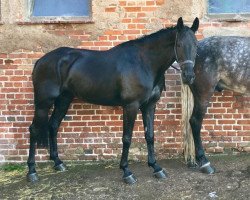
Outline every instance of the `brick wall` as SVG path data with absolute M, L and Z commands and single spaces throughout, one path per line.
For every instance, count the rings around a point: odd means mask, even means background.
M 33 91 L 31 79 L 32 68 L 36 60 L 43 55 L 45 51 L 28 49 L 24 47 L 7 53 L 0 53 L 0 162 L 23 162 L 27 160 L 29 144 L 29 134 L 28 129 L 33 117 Z M 172 26 L 176 22 L 170 18 L 158 16 L 158 11 L 168 2 L 163 0 L 149 1 L 129 1 L 114 1 L 102 5 L 103 16 L 115 16 L 118 10 L 122 11 L 118 20 L 114 19 L 115 24 L 104 24 L 101 30 L 99 26 L 102 21 L 98 22 L 97 13 L 99 11 L 98 4 L 93 4 L 93 24 L 45 24 L 19 23 L 23 20 L 18 17 L 18 23 L 13 23 L 14 26 L 29 28 L 42 28 L 44 31 L 59 37 L 64 36 L 70 40 L 74 39 L 80 41 L 79 45 L 74 47 L 98 50 L 106 50 L 122 42 L 136 38 L 164 27 Z M 75 100 L 72 104 L 59 130 L 58 139 L 60 153 L 62 158 L 68 160 L 85 160 L 118 159 L 121 153 L 122 121 L 122 111 L 120 107 L 107 107 L 94 105 Z M 221 153 L 231 151 L 250 151 L 250 98 L 228 91 L 221 93 L 215 93 L 203 124 L 202 135 L 206 150 L 210 153 Z M 183 139 L 180 129 L 181 111 L 181 92 L 180 73 L 170 68 L 166 73 L 166 89 L 157 105 L 155 125 L 155 145 L 158 158 L 164 158 L 173 156 L 182 155 Z M 134 130 L 133 142 L 130 153 L 130 158 L 145 160 L 147 152 L 144 137 L 141 115 L 138 115 Z M 250 28 L 250 22 L 230 23 L 201 20 L 201 25 L 196 38 L 203 39 L 203 30 L 208 27 L 239 27 Z M 48 159 L 47 151 L 43 149 L 38 149 L 36 158 L 38 162 Z M 9 23 L 7 22 L 0 26 L 0 30 Z

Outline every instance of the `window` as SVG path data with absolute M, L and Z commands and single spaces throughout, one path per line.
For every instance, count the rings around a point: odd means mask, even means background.
M 208 8 L 207 10 L 209 17 L 214 17 L 228 19 L 243 20 L 247 17 L 250 17 L 250 0 L 208 0 Z
M 30 14 L 31 20 L 46 21 L 73 21 L 77 20 L 77 21 L 85 19 L 89 20 L 91 15 L 91 4 L 90 0 L 31 0 L 30 4 L 31 6 L 31 10 Z

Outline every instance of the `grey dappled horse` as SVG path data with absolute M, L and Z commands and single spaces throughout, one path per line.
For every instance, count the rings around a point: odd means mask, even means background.
M 198 165 L 202 171 L 209 174 L 214 173 L 215 169 L 210 164 L 205 155 L 200 135 L 202 123 L 204 117 L 211 97 L 215 91 L 221 91 L 225 89 L 235 91 L 246 95 L 250 95 L 250 37 L 240 37 L 226 36 L 216 37 L 214 36 L 201 40 L 198 45 L 196 61 L 194 70 L 196 77 L 193 84 L 189 85 L 194 97 L 194 106 L 192 115 L 190 121 L 195 145 L 196 159 Z

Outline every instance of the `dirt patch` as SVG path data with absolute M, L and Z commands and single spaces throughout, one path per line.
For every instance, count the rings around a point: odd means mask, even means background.
M 34 185 L 27 183 L 25 177 L 27 171 L 19 172 L 6 172 L 0 171 L 0 199 L 96 199 L 110 199 L 146 200 L 157 199 L 161 200 L 190 199 L 225 199 L 229 200 L 234 199 L 241 200 L 250 199 L 250 163 L 249 154 L 234 156 L 223 156 L 211 157 L 210 160 L 217 169 L 217 173 L 213 175 L 206 175 L 199 172 L 188 169 L 181 159 L 164 160 L 160 161 L 161 166 L 168 170 L 169 178 L 163 181 L 159 181 L 152 177 L 152 170 L 147 167 L 146 163 L 131 163 L 131 169 L 138 178 L 138 182 L 132 186 L 124 184 L 121 180 L 122 174 L 118 167 L 118 163 L 93 163 L 89 164 L 85 163 L 67 163 L 69 170 L 63 173 L 57 173 L 53 171 L 51 163 L 41 164 L 37 167 L 40 179 L 40 182 Z

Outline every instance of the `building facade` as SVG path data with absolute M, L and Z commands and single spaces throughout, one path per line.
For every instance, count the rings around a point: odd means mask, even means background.
M 31 80 L 31 75 L 34 64 L 42 55 L 60 46 L 66 46 L 96 50 L 107 50 L 123 42 L 134 39 L 161 29 L 175 25 L 178 18 L 182 16 L 186 25 L 191 25 L 195 17 L 200 17 L 200 28 L 196 35 L 199 40 L 214 35 L 231 35 L 250 36 L 249 3 L 239 5 L 242 10 L 233 11 L 213 0 L 180 0 L 176 1 L 164 0 L 100 0 L 72 1 L 71 6 L 57 7 L 54 0 L 47 1 L 33 0 L 1 0 L 0 49 L 0 162 L 25 162 L 28 156 L 29 142 L 29 127 L 32 121 L 34 109 L 33 104 L 33 88 Z M 58 135 L 59 151 L 62 158 L 68 160 L 89 160 L 118 159 L 121 153 L 122 141 L 122 111 L 120 107 L 109 107 L 87 104 L 75 99 L 61 125 Z M 227 91 L 221 93 L 214 93 L 203 124 L 202 133 L 203 142 L 207 153 L 250 152 L 250 97 Z M 181 86 L 180 73 L 170 67 L 166 72 L 166 89 L 157 105 L 155 121 L 155 147 L 158 158 L 164 158 L 183 155 L 183 137 L 181 130 L 182 107 L 181 102 Z M 147 154 L 141 115 L 139 115 L 134 128 L 133 140 L 130 152 L 130 159 L 136 159 L 145 160 Z M 43 161 L 48 159 L 47 150 L 37 149 L 36 161 Z M 73 11 L 66 15 L 61 16 L 65 9 L 72 9 Z M 79 11 L 79 7 L 84 9 Z

